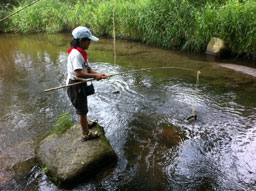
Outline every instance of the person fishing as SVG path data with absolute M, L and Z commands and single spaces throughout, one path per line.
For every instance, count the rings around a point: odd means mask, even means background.
M 105 79 L 109 76 L 106 74 L 96 72 L 90 67 L 88 63 L 88 59 L 86 50 L 89 48 L 91 41 L 96 41 L 100 40 L 97 37 L 93 36 L 89 28 L 81 26 L 75 28 L 72 32 L 73 39 L 71 42 L 71 47 L 68 51 L 67 68 L 67 84 L 70 84 L 79 82 L 78 78 L 82 78 L 86 79 L 91 78 L 97 80 Z M 82 139 L 86 141 L 92 139 L 98 138 L 100 135 L 100 133 L 88 130 L 98 122 L 91 123 L 93 124 L 88 124 L 87 115 L 88 111 L 88 107 L 87 98 L 89 90 L 88 89 L 87 83 L 82 83 L 82 84 L 70 86 L 67 89 L 67 93 L 70 100 L 72 104 L 75 108 L 78 115 L 82 130 Z

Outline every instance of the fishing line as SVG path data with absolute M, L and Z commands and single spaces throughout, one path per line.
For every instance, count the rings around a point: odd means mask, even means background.
M 169 69 L 184 70 L 196 72 L 198 71 L 192 69 L 179 67 L 156 67 L 154 68 L 144 68 L 135 70 L 125 71 L 127 72 L 122 72 L 114 74 L 108 75 L 108 78 L 107 79 L 118 75 L 122 75 L 130 73 L 145 71 L 151 70 L 164 69 Z M 81 81 L 74 83 L 70 84 L 57 87 L 44 90 L 44 92 L 48 92 L 56 90 L 61 89 L 72 86 L 77 85 L 88 82 L 94 81 L 97 79 L 90 79 L 76 78 L 76 79 Z
M 108 79 L 115 76 L 120 75 L 122 75 L 130 73 L 145 71 L 161 69 L 169 69 L 184 70 L 188 71 L 197 72 L 196 84 L 195 88 L 196 92 L 199 84 L 199 76 L 201 72 L 199 71 L 187 68 L 179 67 L 156 67 L 154 68 L 144 68 L 136 70 L 132 70 L 124 72 L 122 72 L 114 74 L 108 75 Z M 44 90 L 45 93 L 56 90 L 61 89 L 68 87 L 85 83 L 94 81 L 96 79 L 89 79 L 77 78 L 75 79 L 80 81 L 75 83 L 74 83 L 58 87 L 48 89 Z M 188 121 L 192 119 L 196 120 L 197 119 L 197 115 L 195 114 L 194 101 L 192 104 L 192 115 L 186 119 Z
M 192 106 L 192 115 L 191 116 L 187 118 L 187 122 L 188 121 L 192 119 L 197 120 L 197 115 L 195 113 L 195 108 L 194 107 L 195 101 L 193 101 Z M 199 86 L 199 76 L 201 72 L 198 70 L 197 72 L 196 83 L 195 90 L 197 93 L 198 84 Z

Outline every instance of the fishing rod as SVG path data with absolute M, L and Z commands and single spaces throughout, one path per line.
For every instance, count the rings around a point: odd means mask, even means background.
M 136 70 L 132 70 L 109 75 L 108 78 L 110 78 L 114 76 L 127 74 L 128 73 L 132 73 L 136 72 L 152 70 L 157 69 L 171 69 L 186 70 L 196 72 L 198 71 L 192 69 L 179 67 L 157 67 L 155 68 L 144 68 Z M 48 89 L 44 90 L 45 93 L 56 90 L 61 89 L 72 86 L 82 84 L 88 82 L 90 82 L 95 80 L 97 79 L 88 79 L 86 80 L 82 78 L 76 78 L 76 79 L 81 81 L 74 83 L 66 85 L 61 86 Z

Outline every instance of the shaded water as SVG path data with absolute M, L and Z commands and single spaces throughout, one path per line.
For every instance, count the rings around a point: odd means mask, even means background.
M 116 41 L 117 55 L 117 65 L 113 65 L 113 41 L 104 39 L 92 44 L 88 52 L 92 68 L 97 71 L 112 74 L 135 69 L 153 67 L 182 67 L 201 71 L 199 87 L 195 90 L 196 72 L 181 70 L 156 70 L 128 74 L 114 77 L 110 79 L 94 83 L 97 93 L 89 98 L 89 116 L 91 120 L 98 119 L 119 158 L 118 162 L 114 170 L 108 176 L 87 182 L 77 186 L 74 190 L 250 190 L 256 190 L 256 98 L 256 78 L 221 67 L 216 63 L 208 62 L 201 58 L 183 55 L 178 53 L 145 46 L 140 44 L 121 41 Z M 70 35 L 60 34 L 56 35 L 0 35 L 0 102 L 1 106 L 0 115 L 0 190 L 61 190 L 54 186 L 37 165 L 33 166 L 29 173 L 18 176 L 12 167 L 21 158 L 26 158 L 29 151 L 33 151 L 35 145 L 53 129 L 59 115 L 68 112 L 77 120 L 74 110 L 68 100 L 65 90 L 60 90 L 45 94 L 42 90 L 65 84 L 67 51 L 69 47 Z M 192 104 L 198 117 L 197 121 L 185 121 L 192 113 Z

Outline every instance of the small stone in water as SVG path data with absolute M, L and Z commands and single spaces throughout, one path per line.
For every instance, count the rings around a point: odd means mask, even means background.
M 113 92 L 113 94 L 119 94 L 120 92 L 121 91 L 117 91 Z

